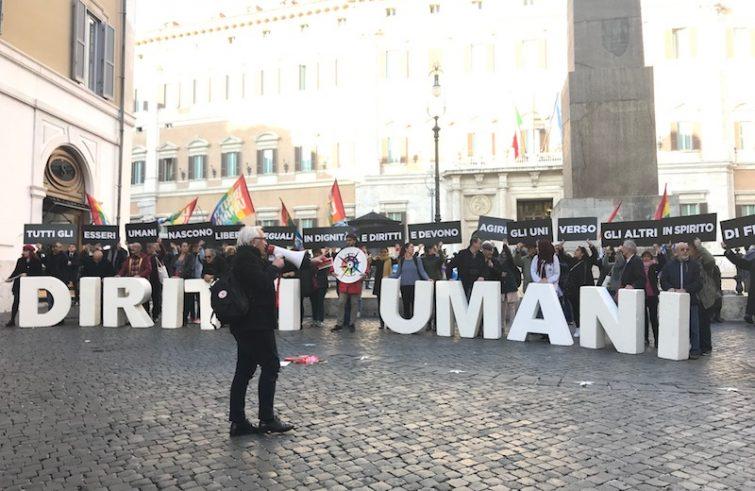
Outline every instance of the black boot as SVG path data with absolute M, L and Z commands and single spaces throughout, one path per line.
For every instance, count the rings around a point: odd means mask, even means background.
M 247 420 L 240 422 L 232 422 L 230 428 L 230 436 L 234 437 L 252 434 L 255 434 L 259 432 L 258 428 L 251 423 Z
M 15 327 L 15 319 L 11 318 L 5 325 L 5 327 Z
M 259 433 L 283 433 L 294 429 L 294 425 L 287 423 L 281 421 L 278 417 L 274 417 L 273 419 L 268 421 L 264 421 L 260 420 L 259 425 Z

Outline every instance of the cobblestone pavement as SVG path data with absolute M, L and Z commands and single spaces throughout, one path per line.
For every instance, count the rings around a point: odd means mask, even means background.
M 229 439 L 227 417 L 228 391 L 235 360 L 234 342 L 227 329 L 217 331 L 62 327 L 0 330 L 0 489 L 130 489 L 134 488 L 279 489 L 441 489 L 668 488 L 743 489 L 755 487 L 755 431 L 753 427 L 755 380 L 752 352 L 755 329 L 738 323 L 714 327 L 714 355 L 685 363 L 659 360 L 652 351 L 635 357 L 610 351 L 550 346 L 545 343 L 440 338 L 430 334 L 404 336 L 381 331 L 369 320 L 355 333 L 315 329 L 279 334 L 280 355 L 317 354 L 326 361 L 318 365 L 283 367 L 278 387 L 277 408 L 283 417 L 299 425 L 292 434 Z M 256 391 L 250 390 L 248 410 L 256 410 Z

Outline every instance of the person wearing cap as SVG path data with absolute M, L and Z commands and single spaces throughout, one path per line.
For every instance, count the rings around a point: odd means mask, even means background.
M 36 255 L 34 246 L 28 244 L 23 246 L 21 256 L 17 261 L 15 268 L 6 282 L 12 282 L 12 292 L 14 299 L 13 301 L 10 320 L 6 323 L 6 327 L 14 327 L 19 308 L 20 296 L 20 278 L 26 276 L 42 276 L 42 263 Z
M 358 318 L 358 305 L 361 298 L 363 283 L 369 272 L 369 265 L 366 265 L 367 269 L 362 274 L 362 278 L 355 282 L 351 283 L 338 282 L 338 303 L 337 320 L 336 324 L 330 331 L 338 331 L 343 329 L 345 321 L 347 317 L 347 308 L 348 310 L 348 327 L 353 333 L 356 328 L 356 322 Z M 357 247 L 357 236 L 353 233 L 348 233 L 346 237 L 346 247 Z

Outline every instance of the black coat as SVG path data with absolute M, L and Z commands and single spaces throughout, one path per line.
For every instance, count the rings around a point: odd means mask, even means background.
M 275 281 L 280 271 L 265 258 L 261 254 L 257 249 L 250 246 L 239 246 L 232 262 L 231 272 L 242 289 L 248 295 L 250 302 L 250 308 L 245 320 L 230 324 L 232 329 L 261 331 L 266 330 L 274 330 L 277 326 L 277 315 Z
M 379 258 L 377 258 L 372 261 L 371 268 L 374 272 L 374 282 L 372 291 L 375 296 L 380 295 L 381 288 L 383 276 L 384 260 Z M 393 260 L 390 258 L 386 259 L 393 264 Z
M 574 298 L 578 297 L 582 286 L 595 286 L 592 271 L 592 266 L 593 264 L 591 258 L 584 258 L 581 260 L 576 260 L 569 268 L 567 274 L 566 287 L 563 293 L 568 297 Z
M 227 268 L 227 264 L 224 258 L 216 254 L 212 262 L 204 261 L 202 274 L 205 275 L 212 275 L 216 279 L 222 276 L 226 272 Z
M 26 276 L 42 276 L 42 262 L 35 256 L 31 256 L 28 260 L 23 257 L 19 258 L 13 271 L 10 276 L 11 277 L 17 276 L 26 272 Z M 18 295 L 20 288 L 20 278 L 16 278 L 13 282 L 12 287 L 12 295 Z
M 741 256 L 737 255 L 733 250 L 726 250 L 724 254 L 726 258 L 738 268 L 749 272 L 748 287 L 748 295 L 746 311 L 746 315 L 752 315 L 755 311 L 755 293 L 752 289 L 754 285 L 755 271 L 755 261 L 750 261 Z
M 475 256 L 468 248 L 462 250 L 454 257 L 450 260 L 447 269 L 457 268 L 460 281 L 465 287 L 471 287 L 477 278 L 486 276 L 487 267 L 485 259 L 481 249 Z
M 625 265 L 620 278 L 620 289 L 630 285 L 635 289 L 644 289 L 645 281 L 645 276 L 644 269 L 641 258 L 635 254 L 629 260 Z
M 89 256 L 85 256 L 82 262 L 81 277 L 97 277 L 102 278 L 111 277 L 115 275 L 112 264 L 103 257 L 99 263 L 95 263 Z
M 62 281 L 67 284 L 70 281 L 69 276 L 67 262 L 67 254 L 60 252 L 49 256 L 48 255 L 46 264 L 47 268 L 46 274 Z
M 691 259 L 681 262 L 676 259 L 670 259 L 661 270 L 660 277 L 661 288 L 665 291 L 671 289 L 683 289 L 690 294 L 690 300 L 693 305 L 699 303 L 697 293 L 701 291 L 702 287 L 701 267 L 699 263 Z
M 181 254 L 177 254 L 170 256 L 170 260 L 167 266 L 170 277 L 179 277 L 185 279 L 195 279 L 195 269 L 197 258 L 195 254 L 191 253 L 187 253 L 183 264 L 179 272 L 177 269 L 177 262 Z

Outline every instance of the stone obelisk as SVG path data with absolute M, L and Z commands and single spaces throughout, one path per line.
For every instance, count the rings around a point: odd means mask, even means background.
M 654 101 L 653 68 L 645 66 L 640 0 L 568 0 L 568 77 L 562 92 L 563 130 L 564 200 L 556 207 L 562 216 L 579 214 L 578 209 L 600 213 L 612 208 L 614 201 L 623 200 L 622 215 L 624 219 L 647 219 L 657 201 L 658 187 Z

